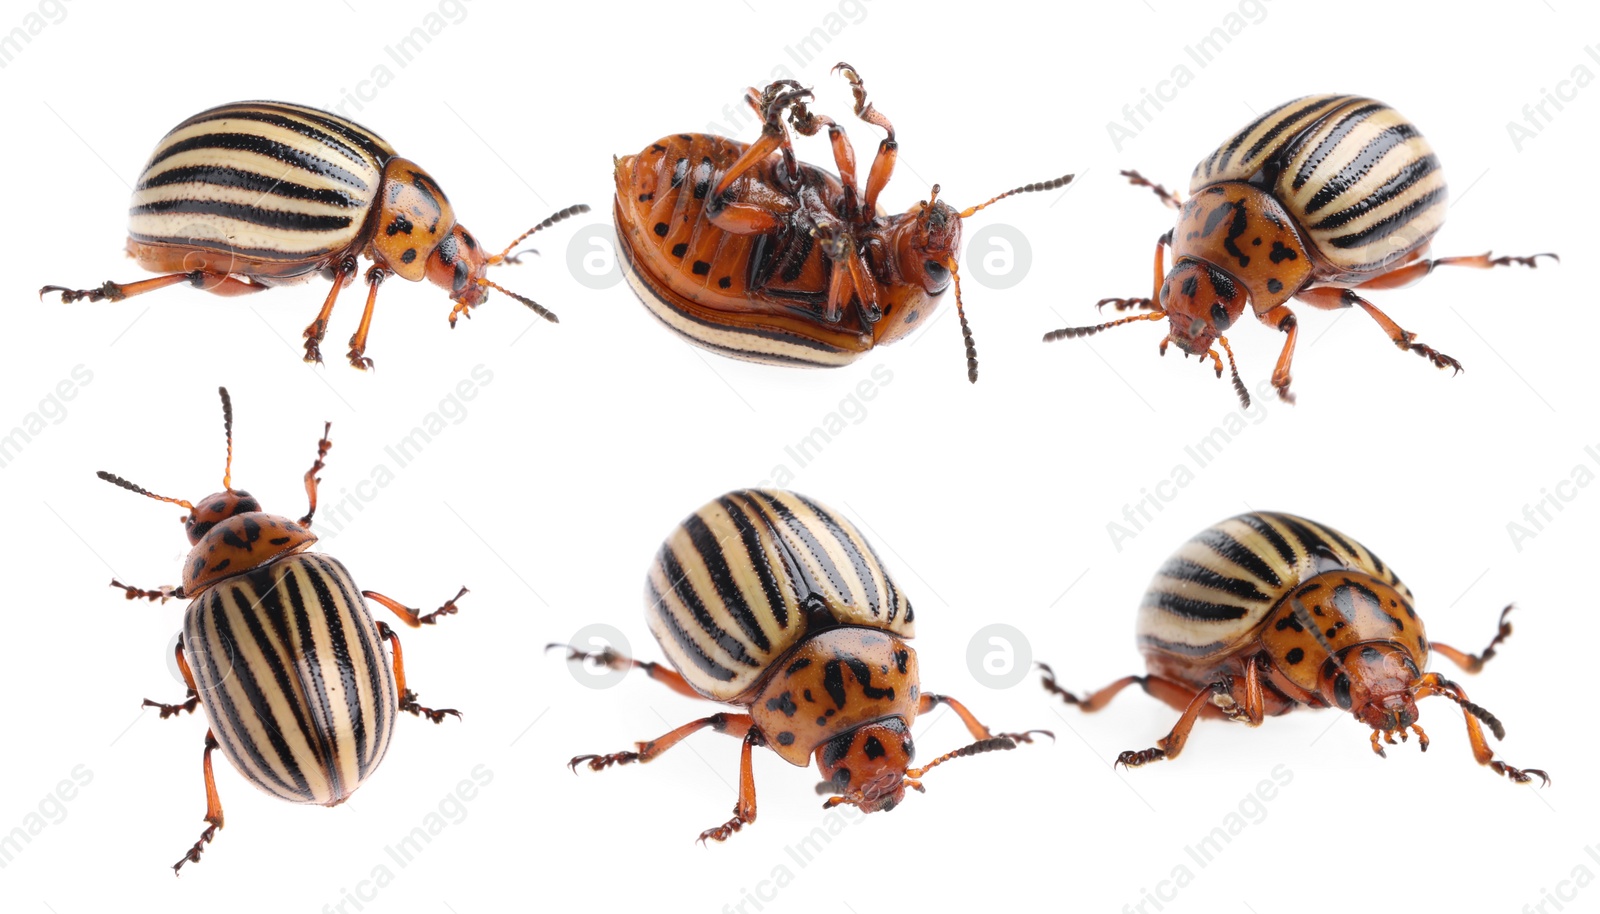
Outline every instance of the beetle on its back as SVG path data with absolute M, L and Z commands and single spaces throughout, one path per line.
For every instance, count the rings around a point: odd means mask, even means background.
M 185 282 L 219 295 L 236 296 L 320 276 L 334 283 L 317 317 L 305 330 L 305 361 L 321 362 L 320 346 L 339 291 L 355 279 L 358 256 L 370 259 L 366 308 L 347 355 L 354 368 L 372 367 L 364 353 L 379 284 L 391 274 L 413 281 L 427 280 L 446 289 L 454 303 L 449 325 L 484 301 L 489 289 L 497 289 L 553 322 L 556 316 L 531 299 L 506 290 L 487 278 L 488 267 L 518 261 L 509 251 L 533 233 L 589 208 L 581 204 L 563 209 L 523 234 L 498 254 L 490 255 L 456 219 L 450 202 L 432 177 L 371 131 L 339 115 L 304 106 L 272 101 L 247 101 L 217 106 L 184 120 L 160 141 L 138 179 L 131 204 L 127 252 L 145 269 L 167 275 L 128 284 L 109 282 L 88 291 L 48 285 L 40 293 L 61 292 L 62 302 L 119 300 Z

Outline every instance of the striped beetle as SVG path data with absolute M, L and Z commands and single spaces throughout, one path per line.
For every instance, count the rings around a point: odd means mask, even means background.
M 1132 684 L 1183 712 L 1177 724 L 1154 748 L 1122 752 L 1116 761 L 1130 767 L 1177 757 L 1198 717 L 1225 718 L 1253 725 L 1295 709 L 1338 706 L 1372 728 L 1371 746 L 1378 755 L 1387 756 L 1379 737 L 1390 745 L 1414 732 L 1425 752 L 1430 740 L 1417 723 L 1417 700 L 1436 694 L 1461 705 L 1472 750 L 1478 762 L 1517 782 L 1550 781 L 1544 770 L 1518 769 L 1495 758 L 1479 722 L 1503 740 L 1504 728 L 1496 717 L 1472 701 L 1459 685 L 1427 669 L 1430 648 L 1469 673 L 1478 673 L 1512 631 L 1508 605 L 1501 613 L 1497 634 L 1477 656 L 1428 639 L 1408 587 L 1374 553 L 1336 530 L 1290 514 L 1259 512 L 1231 517 L 1191 537 L 1157 572 L 1139 608 L 1137 635 L 1148 673 L 1126 677 L 1082 698 L 1060 688 L 1050 667 L 1042 663 L 1044 688 L 1086 711 L 1097 711 Z
M 1177 226 L 1157 240 L 1151 298 L 1104 298 L 1096 306 L 1149 311 L 1094 326 L 1065 328 L 1045 334 L 1045 342 L 1088 336 L 1129 322 L 1169 319 L 1168 333 L 1159 346 L 1162 354 L 1172 342 L 1186 355 L 1209 357 L 1219 379 L 1223 364 L 1213 345 L 1219 343 L 1227 355 L 1236 393 L 1246 408 L 1251 403 L 1224 332 L 1240 319 L 1248 301 L 1257 319 L 1287 335 L 1271 379 L 1281 399 L 1292 403 L 1290 367 L 1298 331 L 1297 318 L 1286 305 L 1292 298 L 1318 309 L 1363 308 L 1402 351 L 1413 351 L 1441 368 L 1462 369 L 1458 361 L 1423 344 L 1356 291 L 1400 288 L 1419 281 L 1439 265 L 1484 269 L 1512 264 L 1536 267 L 1538 258 L 1557 255 L 1426 257 L 1432 237 L 1444 221 L 1448 198 L 1445 179 L 1430 145 L 1412 123 L 1381 101 L 1347 95 L 1314 95 L 1280 105 L 1248 124 L 1195 167 L 1187 203 L 1133 171 L 1121 172 L 1133 185 L 1150 187 L 1163 202 L 1180 211 Z M 1164 249 L 1171 248 L 1174 266 L 1163 274 Z
M 203 706 L 209 724 L 203 756 L 208 827 L 172 869 L 197 861 L 225 820 L 214 780 L 211 754 L 217 748 L 248 781 L 269 795 L 293 802 L 336 806 L 348 799 L 376 769 L 388 749 L 397 710 L 440 722 L 459 711 L 422 707 L 407 683 L 399 638 L 386 623 L 372 619 L 361 596 L 389 608 L 411 628 L 435 624 L 441 616 L 454 614 L 465 587 L 435 612 L 423 614 L 375 591 L 361 591 L 340 561 L 307 551 L 318 539 L 310 530 L 324 458 L 331 446 L 326 422 L 315 460 L 303 478 L 310 508 L 297 522 L 264 512 L 252 494 L 231 486 L 232 406 L 227 390 L 220 387 L 227 451 L 222 491 L 195 502 L 158 495 L 104 470 L 98 477 L 141 495 L 187 508 L 186 531 L 193 548 L 186 559 L 180 586 L 143 589 L 111 581 L 130 600 L 190 599 L 174 655 L 188 687 L 186 700 L 175 705 L 143 700 L 165 719 Z M 381 645 L 386 639 L 394 649 L 393 665 Z
M 354 281 L 360 256 L 373 261 L 364 278 L 368 288 L 366 307 L 347 354 L 352 367 L 370 369 L 373 361 L 364 355 L 379 283 L 392 274 L 414 282 L 425 279 L 448 290 L 455 305 L 448 318 L 452 328 L 495 288 L 553 323 L 556 316 L 531 299 L 501 287 L 486 277 L 488 267 L 519 261 L 510 250 L 541 229 L 590 209 L 583 204 L 562 209 L 517 238 L 500 253 L 490 256 L 456 219 L 452 206 L 434 179 L 375 133 L 346 118 L 310 107 L 275 101 L 245 101 L 217 106 L 186 119 L 162 138 L 139 176 L 131 203 L 127 252 L 145 269 L 167 275 L 127 284 L 110 283 L 83 291 L 48 284 L 39 293 L 61 292 L 62 302 L 119 300 L 185 282 L 221 296 L 242 295 L 319 276 L 333 281 L 320 312 L 304 332 L 306 362 L 321 362 L 320 347 L 339 291 Z
M 813 92 L 786 78 L 747 93 L 746 101 L 763 120 L 762 135 L 752 144 L 708 134 L 674 134 L 615 161 L 614 221 L 630 284 L 653 315 L 685 340 L 723 355 L 757 362 L 831 368 L 849 363 L 874 346 L 900 340 L 933 311 L 945 289 L 953 284 L 971 382 L 977 379 L 976 350 L 961 300 L 957 260 L 963 220 L 1008 195 L 1064 187 L 1072 176 L 1020 187 L 960 212 L 938 200 L 938 184 L 927 201 L 898 216 L 881 214 L 876 203 L 894 170 L 898 148 L 893 125 L 867 100 L 864 85 L 851 65 L 837 64 L 853 90 L 856 116 L 886 133 L 859 193 L 855 153 L 840 124 L 807 108 Z M 783 117 L 805 137 L 827 130 L 839 176 L 798 161 Z
M 903 800 L 907 786 L 922 792 L 921 776 L 944 761 L 1014 747 L 1048 731 L 994 734 L 955 698 L 920 691 L 916 653 L 906 642 L 914 634 L 914 611 L 867 541 L 848 520 L 815 501 L 792 492 L 759 489 L 728 492 L 691 514 L 666 539 L 648 573 L 645 591 L 647 623 L 676 672 L 656 663 L 634 660 L 611 649 L 591 653 L 565 644 L 569 660 L 589 661 L 617 670 L 639 669 L 678 693 L 742 707 L 747 713 L 719 713 L 687 723 L 656 739 L 636 743 L 636 751 L 577 756 L 568 764 L 600 771 L 611 765 L 648 762 L 705 727 L 743 739 L 739 795 L 733 820 L 701 833 L 700 840 L 724 840 L 757 817 L 751 752 L 764 745 L 792 764 L 803 768 L 812 755 L 824 779 L 816 791 L 833 794 L 824 806 L 851 804 L 866 812 L 891 810 Z M 911 728 L 916 716 L 946 704 L 963 722 L 976 741 L 915 768 Z

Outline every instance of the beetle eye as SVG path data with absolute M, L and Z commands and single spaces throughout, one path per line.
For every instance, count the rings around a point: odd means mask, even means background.
M 1168 304 L 1170 289 L 1170 282 L 1164 282 L 1159 293 L 1159 301 L 1164 307 Z
M 1225 330 L 1229 327 L 1231 322 L 1228 314 L 1222 303 L 1214 303 L 1211 309 L 1211 317 L 1214 324 L 1219 330 Z
M 926 260 L 923 267 L 932 279 L 941 280 L 948 276 L 948 270 L 945 265 L 937 261 L 931 260 Z

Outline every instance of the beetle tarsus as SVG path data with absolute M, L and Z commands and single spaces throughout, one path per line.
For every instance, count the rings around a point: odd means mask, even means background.
M 1519 769 L 1498 760 L 1489 763 L 1489 767 L 1498 774 L 1502 774 L 1517 783 L 1529 783 L 1535 775 L 1541 779 L 1541 786 L 1546 786 L 1552 781 L 1545 771 L 1538 769 Z
M 121 589 L 125 592 L 125 598 L 129 600 L 142 599 L 164 603 L 170 599 L 181 599 L 185 596 L 181 587 L 176 587 L 169 585 L 163 585 L 155 589 L 143 589 L 124 584 L 114 578 L 109 585 Z
M 108 280 L 101 287 L 85 290 L 75 290 L 64 286 L 48 285 L 41 288 L 39 293 L 41 301 L 46 294 L 54 292 L 60 293 L 62 303 L 69 304 L 85 300 L 89 302 L 111 301 L 116 302 L 126 298 L 121 285 Z
M 186 854 L 171 867 L 176 875 L 181 875 L 181 869 L 186 863 L 193 862 L 198 863 L 205 848 L 214 838 L 219 828 L 217 824 L 210 824 L 202 833 L 200 837 Z
M 141 707 L 151 707 L 159 710 L 160 718 L 164 720 L 182 713 L 193 713 L 199 705 L 199 698 L 194 689 L 189 689 L 187 700 L 179 704 L 163 704 L 145 698 L 142 702 Z
M 1130 750 L 1120 753 L 1113 766 L 1119 764 L 1129 768 L 1138 767 L 1155 761 L 1164 760 L 1167 756 L 1166 751 L 1160 748 L 1155 747 L 1137 751 Z
M 741 830 L 746 823 L 745 819 L 736 811 L 735 816 L 723 825 L 703 831 L 697 839 L 704 846 L 709 839 L 720 842 L 726 841 L 732 834 Z
M 641 753 L 633 751 L 625 751 L 606 755 L 588 754 L 577 756 L 571 759 L 567 765 L 575 774 L 579 765 L 586 765 L 592 771 L 601 771 L 613 765 L 620 764 L 628 764 L 641 760 Z
M 454 716 L 460 720 L 463 716 L 458 710 L 449 708 L 435 710 L 418 704 L 416 692 L 406 689 L 402 694 L 399 704 L 399 710 L 429 719 L 436 724 L 442 723 L 446 716 Z

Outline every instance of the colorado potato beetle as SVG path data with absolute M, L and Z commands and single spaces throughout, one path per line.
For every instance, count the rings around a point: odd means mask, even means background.
M 1046 731 L 994 734 L 955 698 L 921 691 L 916 653 L 907 643 L 914 633 L 914 609 L 853 523 L 817 502 L 789 491 L 756 489 L 728 492 L 687 517 L 666 539 L 648 573 L 645 590 L 647 622 L 673 668 L 624 656 L 611 648 L 591 653 L 564 644 L 570 660 L 591 661 L 619 671 L 637 668 L 677 692 L 742 708 L 745 713 L 717 713 L 685 724 L 630 751 L 576 756 L 569 764 L 599 771 L 612 765 L 650 762 L 691 734 L 706 728 L 742 739 L 740 786 L 734 819 L 700 834 L 700 840 L 724 840 L 757 817 L 752 752 L 763 745 L 800 768 L 813 756 L 823 778 L 816 791 L 833 795 L 824 805 L 851 804 L 866 812 L 891 810 L 903 800 L 908 787 L 921 792 L 923 775 L 948 760 L 1015 747 Z M 975 741 L 915 768 L 911 727 L 917 716 L 944 703 L 963 721 Z
M 399 638 L 385 622 L 373 620 L 361 598 L 377 601 L 414 629 L 457 612 L 456 602 L 468 592 L 465 587 L 436 611 L 423 614 L 375 591 L 360 591 L 343 564 L 331 556 L 307 551 L 318 539 L 311 531 L 320 473 L 331 444 L 326 423 L 314 462 L 303 478 L 310 508 L 298 521 L 266 513 L 253 495 L 231 486 L 232 408 L 227 390 L 220 387 L 227 452 L 222 491 L 195 502 L 157 495 L 114 474 L 101 471 L 98 477 L 130 491 L 187 509 L 186 530 L 192 548 L 184 564 L 181 585 L 142 589 L 111 581 L 130 600 L 190 599 L 175 652 L 177 666 L 188 686 L 186 701 L 172 705 L 145 700 L 163 719 L 203 707 L 209 724 L 203 754 L 207 828 L 172 869 L 197 861 L 225 821 L 213 774 L 212 752 L 218 749 L 250 783 L 272 796 L 293 802 L 336 806 L 348 799 L 374 772 L 389 748 L 397 712 L 407 712 L 439 723 L 457 710 L 422 707 L 407 682 Z M 382 648 L 385 639 L 393 648 L 393 662 Z
M 434 179 L 369 129 L 338 115 L 305 106 L 273 101 L 245 101 L 213 107 L 181 122 L 160 141 L 138 178 L 131 203 L 127 252 L 145 269 L 166 275 L 127 284 L 111 282 L 83 291 L 49 284 L 39 293 L 61 292 L 62 302 L 119 300 L 185 282 L 220 296 L 243 295 L 320 276 L 333 282 L 319 314 L 304 332 L 306 362 L 321 362 L 320 347 L 339 291 L 354 281 L 360 256 L 373 261 L 364 278 L 368 288 L 364 314 L 350 342 L 348 359 L 355 368 L 371 368 L 372 360 L 364 355 L 379 284 L 392 274 L 414 282 L 425 279 L 448 290 L 454 304 L 449 323 L 482 303 L 492 287 L 554 323 L 558 318 L 534 300 L 501 287 L 487 277 L 488 267 L 519 261 L 510 251 L 533 233 L 590 208 L 579 204 L 559 211 L 518 237 L 499 254 L 489 254 L 457 220 L 450 202 Z
M 894 170 L 898 149 L 894 126 L 869 101 L 856 69 L 842 62 L 835 67 L 852 86 L 855 116 L 887 133 L 859 191 L 855 153 L 840 124 L 809 109 L 812 92 L 792 80 L 777 80 L 763 91 L 747 90 L 746 101 L 762 119 L 761 137 L 750 144 L 711 134 L 672 134 L 615 161 L 614 219 L 628 279 L 643 303 L 667 327 L 691 343 L 733 358 L 787 365 L 832 367 L 849 363 L 874 346 L 900 340 L 932 313 L 945 289 L 953 285 L 966 351 L 969 380 L 977 379 L 976 350 L 961 300 L 957 261 L 963 220 L 1013 194 L 1062 188 L 1072 176 L 1019 187 L 960 212 L 937 198 L 940 186 L 909 212 L 892 216 L 880 212 L 877 201 Z M 838 175 L 798 161 L 788 126 L 808 137 L 827 130 Z
M 1515 768 L 1494 757 L 1479 722 L 1503 740 L 1504 728 L 1494 715 L 1468 698 L 1464 688 L 1427 668 L 1431 649 L 1470 673 L 1478 673 L 1512 631 L 1509 605 L 1501 613 L 1498 630 L 1486 649 L 1475 655 L 1428 639 L 1411 592 L 1390 567 L 1359 543 L 1329 527 L 1284 513 L 1252 512 L 1221 521 L 1187 541 L 1157 572 L 1138 610 L 1137 637 L 1148 673 L 1126 677 L 1082 698 L 1059 687 L 1052 669 L 1042 663 L 1044 688 L 1086 711 L 1097 711 L 1133 684 L 1183 712 L 1176 726 L 1152 748 L 1121 753 L 1116 762 L 1131 767 L 1178 757 L 1197 718 L 1225 718 L 1257 726 L 1266 718 L 1301 708 L 1339 707 L 1372 728 L 1371 746 L 1378 755 L 1413 732 L 1425 752 L 1430 741 L 1417 722 L 1417 701 L 1436 694 L 1460 705 L 1476 761 L 1515 781 L 1550 780 L 1544 770 Z
M 1400 288 L 1415 283 L 1441 265 L 1484 269 L 1513 264 L 1537 267 L 1537 258 L 1557 255 L 1426 257 L 1431 240 L 1444 221 L 1449 199 L 1444 175 L 1430 145 L 1412 123 L 1381 101 L 1347 95 L 1313 95 L 1280 105 L 1243 127 L 1194 168 L 1187 203 L 1133 171 L 1121 172 L 1133 185 L 1150 187 L 1163 202 L 1179 211 L 1178 225 L 1157 240 L 1151 298 L 1103 298 L 1097 305 L 1149 311 L 1095 326 L 1063 328 L 1044 335 L 1045 342 L 1092 335 L 1108 328 L 1139 321 L 1168 319 L 1168 331 L 1159 348 L 1163 355 L 1171 342 L 1187 355 L 1209 358 L 1219 379 L 1223 368 L 1216 344 L 1227 354 L 1235 390 L 1244 406 L 1250 405 L 1225 332 L 1242 317 L 1248 302 L 1257 320 L 1287 335 L 1271 379 L 1281 398 L 1290 403 L 1291 364 L 1298 332 L 1297 318 L 1287 305 L 1292 298 L 1318 309 L 1362 308 L 1401 350 L 1414 352 L 1441 368 L 1462 369 L 1457 360 L 1421 343 L 1356 291 Z M 1172 269 L 1164 273 L 1163 254 L 1171 248 Z

